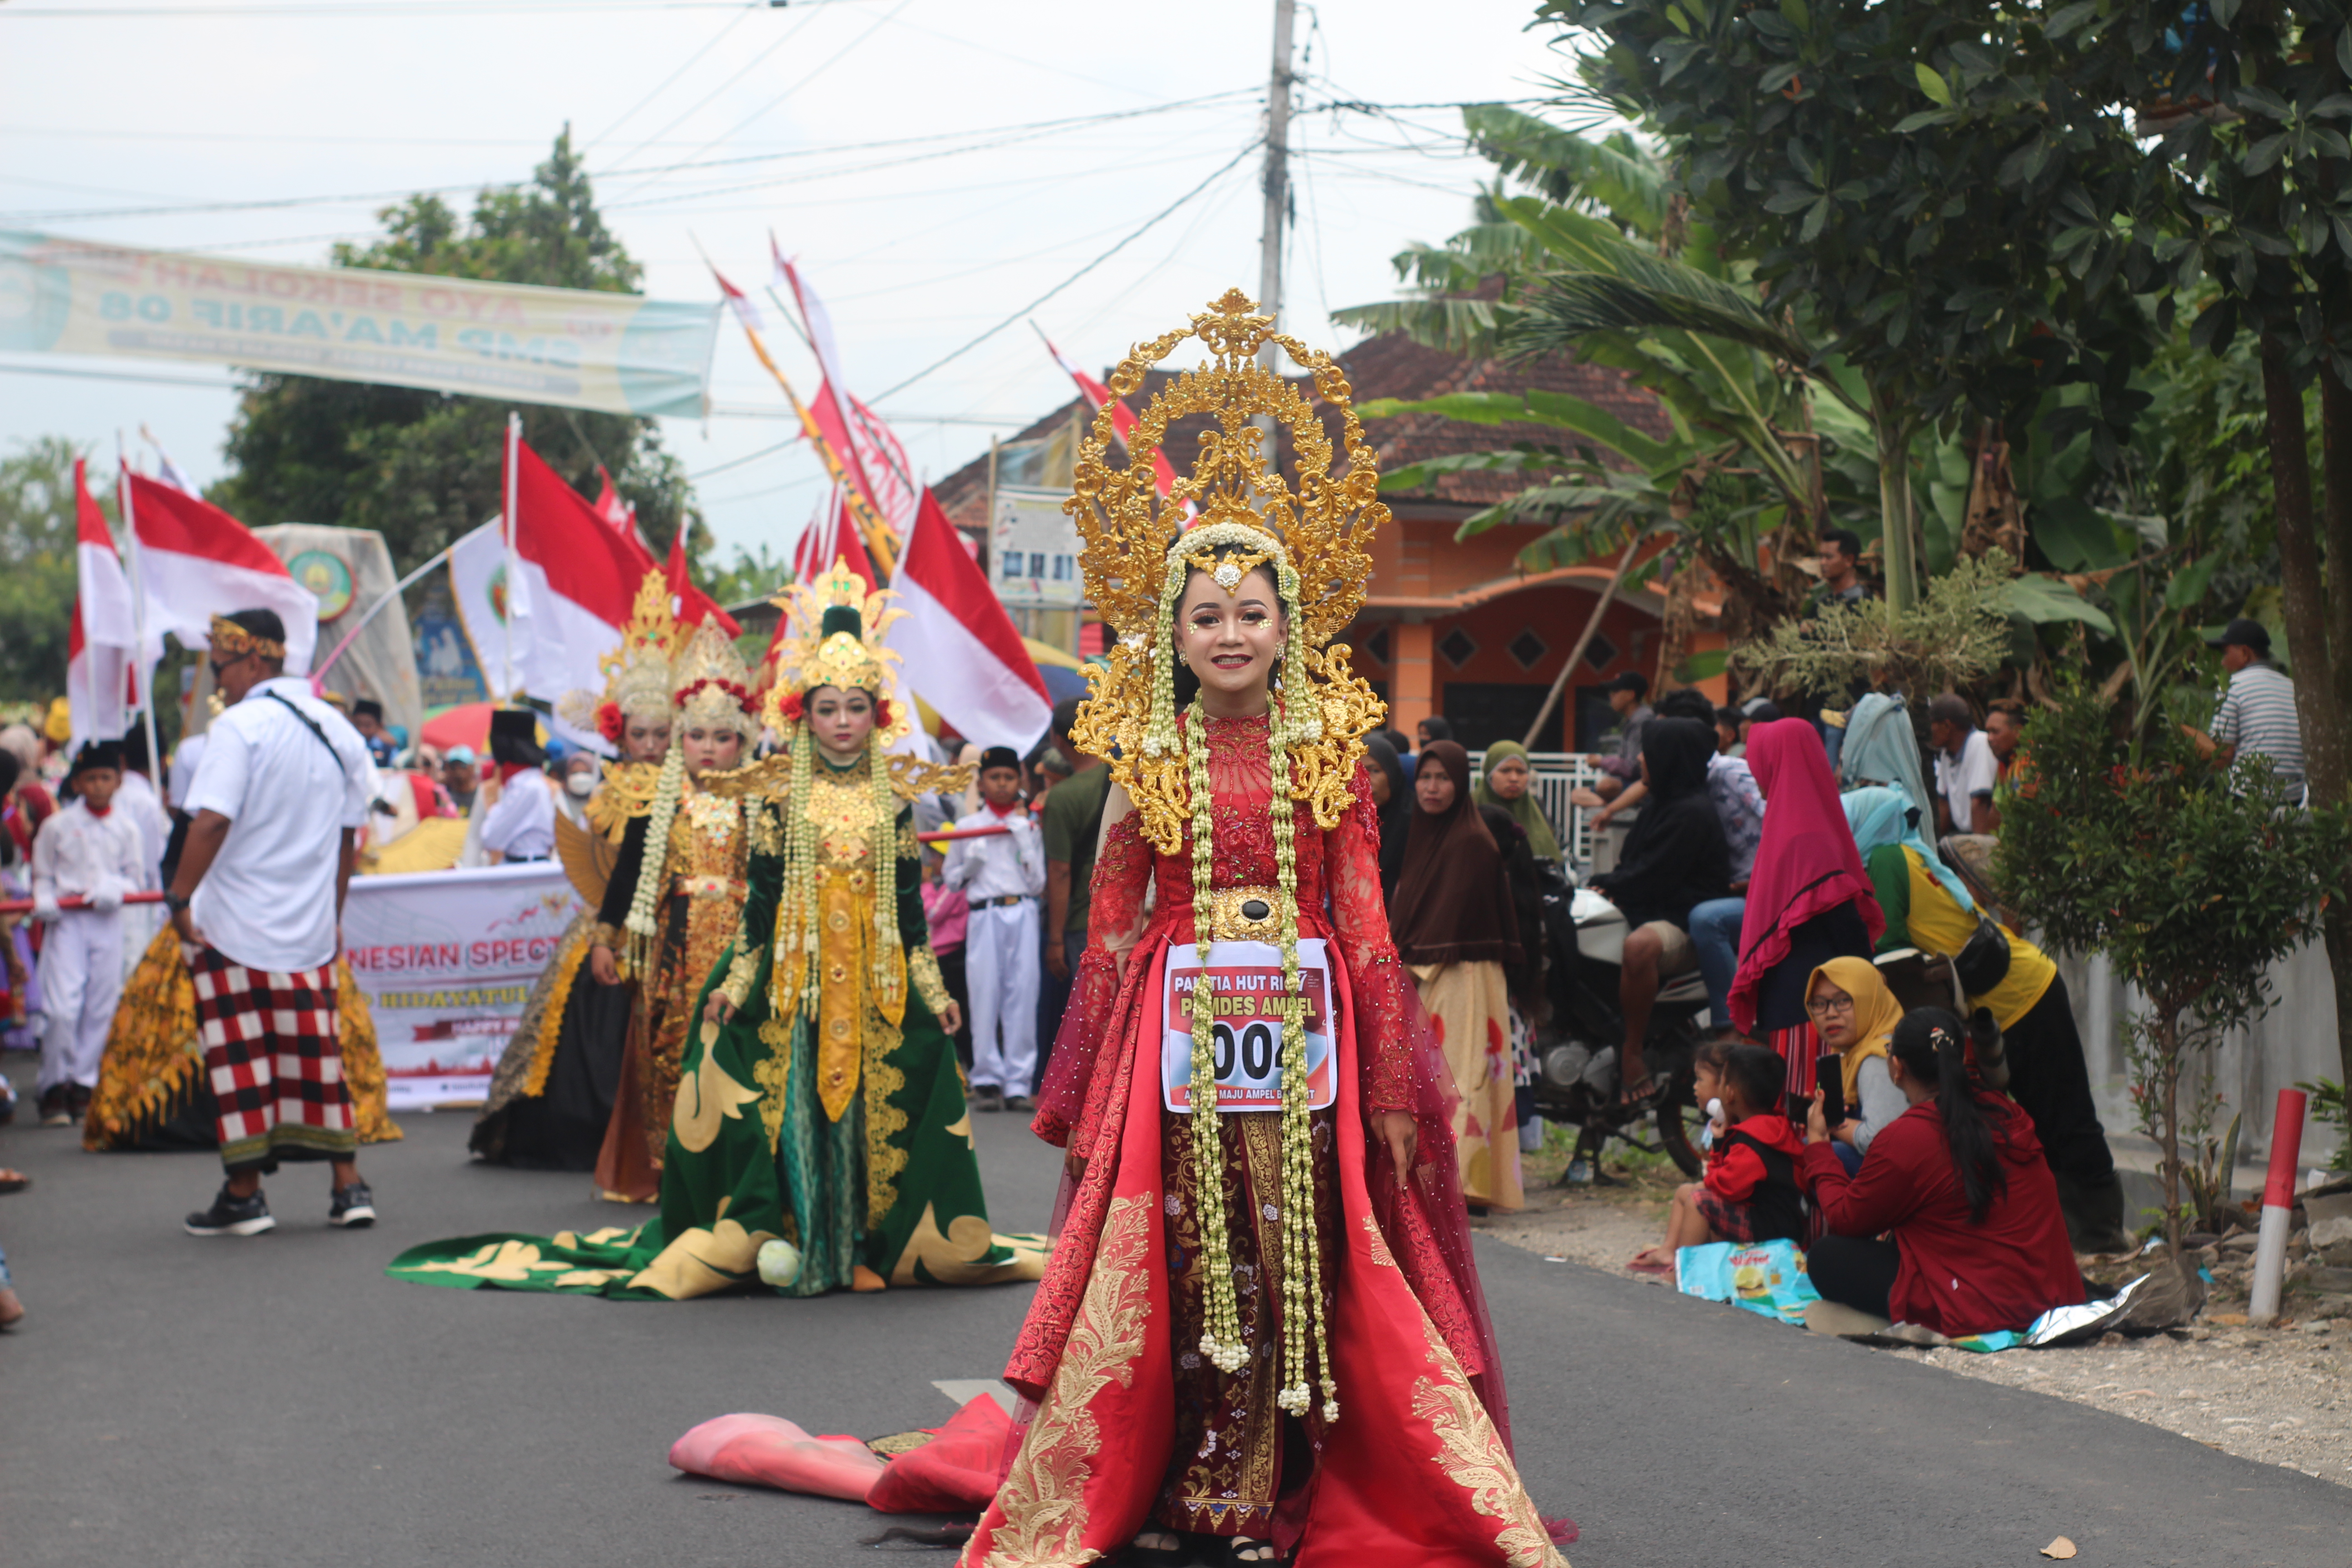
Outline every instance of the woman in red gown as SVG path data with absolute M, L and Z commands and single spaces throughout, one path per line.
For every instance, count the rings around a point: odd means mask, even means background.
M 1473 1263 L 1450 1134 L 1451 1079 L 1389 935 L 1381 892 L 1379 826 L 1358 740 L 1381 710 L 1328 639 L 1361 602 L 1364 534 L 1385 517 L 1342 377 L 1329 358 L 1277 337 L 1345 421 L 1348 474 L 1326 480 L 1331 446 L 1296 391 L 1250 363 L 1271 324 L 1235 292 L 1193 323 L 1214 357 L 1152 399 L 1121 471 L 1103 464 L 1112 430 L 1107 411 L 1083 451 L 1076 500 L 1094 597 L 1124 637 L 1075 738 L 1118 762 L 1095 878 L 1091 938 L 1055 1049 L 1034 1129 L 1068 1151 L 1064 1223 L 1005 1376 L 1034 1404 L 1008 1476 L 963 1557 L 967 1564 L 1077 1563 L 1127 1551 L 1128 1560 L 1549 1565 L 1561 1561 L 1512 1463 L 1499 1363 Z M 1160 530 L 1149 450 L 1171 416 L 1205 411 L 1224 427 L 1167 503 L 1199 502 L 1202 521 L 1181 538 Z M 1265 472 L 1246 418 L 1263 409 L 1292 425 L 1303 475 L 1295 492 Z M 1138 348 L 1111 384 L 1129 393 L 1186 332 Z M 1300 580 L 1332 585 L 1301 614 Z M 1179 1536 L 1207 1537 L 1213 1557 L 1192 1557 Z

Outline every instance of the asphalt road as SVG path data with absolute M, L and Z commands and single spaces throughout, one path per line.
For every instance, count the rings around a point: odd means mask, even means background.
M 167 1563 L 181 1568 L 319 1563 L 358 1568 L 495 1564 L 797 1564 L 859 1561 L 880 1518 L 860 1508 L 681 1478 L 664 1463 L 668 1444 L 699 1419 L 738 1409 L 784 1415 L 813 1431 L 873 1435 L 939 1424 L 953 1408 L 933 1382 L 993 1377 L 1019 1323 L 1028 1288 L 666 1304 L 423 1289 L 384 1279 L 383 1261 L 417 1240 L 493 1228 L 542 1232 L 614 1222 L 582 1176 L 520 1173 L 467 1163 L 463 1115 L 406 1117 L 407 1142 L 363 1155 L 384 1219 L 369 1233 L 330 1231 L 323 1168 L 290 1168 L 269 1184 L 278 1231 L 253 1241 L 196 1241 L 177 1229 L 218 1182 L 209 1156 L 84 1156 L 73 1133 L 0 1128 L 0 1160 L 37 1177 L 30 1192 L 0 1198 L 0 1237 L 32 1316 L 0 1342 L 0 1561 L 14 1568 Z M 1540 1507 L 1578 1520 L 1577 1568 L 1640 1564 L 2032 1564 L 2054 1535 L 2072 1537 L 2084 1564 L 2336 1564 L 2352 1560 L 2352 1505 L 2345 1489 L 2056 1399 L 1968 1379 L 1485 1242 L 1480 1259 L 1507 1355 L 1519 1462 Z M 1052 1199 L 1056 1161 L 1013 1118 L 974 1118 L 999 1228 L 1042 1228 Z

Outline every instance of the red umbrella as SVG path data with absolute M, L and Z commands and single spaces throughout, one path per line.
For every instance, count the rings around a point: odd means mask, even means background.
M 445 710 L 424 722 L 421 732 L 422 742 L 444 752 L 453 746 L 465 745 L 480 754 L 487 749 L 493 703 L 485 701 L 457 705 Z

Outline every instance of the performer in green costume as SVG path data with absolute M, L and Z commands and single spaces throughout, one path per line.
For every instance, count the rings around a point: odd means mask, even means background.
M 908 799 L 943 784 L 961 789 L 960 773 L 886 752 L 907 726 L 887 698 L 892 653 L 879 640 L 895 610 L 840 565 L 793 593 L 793 625 L 806 633 L 786 640 L 769 716 L 791 753 L 703 781 L 707 792 L 748 797 L 751 853 L 741 932 L 702 990 L 698 1026 L 686 1051 L 665 1153 L 659 1220 L 639 1231 L 478 1236 L 417 1247 L 396 1258 L 387 1272 L 409 1282 L 462 1288 L 486 1286 L 675 1300 L 748 1285 L 798 1295 L 890 1285 L 993 1283 L 1041 1278 L 1043 1238 L 997 1237 L 986 1218 L 964 1092 L 950 1037 L 957 1017 L 927 944 Z

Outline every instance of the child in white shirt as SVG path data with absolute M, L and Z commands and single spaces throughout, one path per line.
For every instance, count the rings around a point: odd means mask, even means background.
M 953 824 L 957 831 L 1002 826 L 1003 833 L 950 841 L 940 878 L 943 887 L 965 893 L 971 905 L 965 940 L 965 976 L 971 1005 L 973 1106 L 982 1110 L 1031 1110 L 1036 1058 L 1037 1005 L 1042 967 L 1040 897 L 1046 879 L 1042 837 L 1020 799 L 1021 773 L 1018 756 L 1010 747 L 996 746 L 982 753 L 978 778 L 982 805 Z
M 45 1019 L 37 1089 L 43 1126 L 67 1126 L 86 1109 L 97 1081 L 103 1050 L 121 989 L 124 940 L 123 896 L 146 886 L 148 876 L 143 835 L 130 813 L 113 807 L 121 777 L 122 750 L 117 742 L 92 742 L 81 747 L 68 775 L 77 798 L 42 825 L 33 845 L 35 917 L 49 925 L 41 951 L 40 972 Z M 85 907 L 63 909 L 65 899 L 81 899 Z

